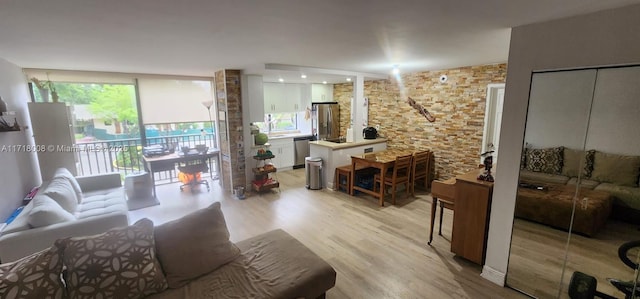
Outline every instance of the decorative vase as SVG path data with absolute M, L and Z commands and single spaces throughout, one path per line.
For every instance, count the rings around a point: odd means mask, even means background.
M 46 89 L 42 88 L 44 89 L 39 89 L 39 92 L 41 96 L 43 102 L 49 102 L 49 94 L 48 89 Z

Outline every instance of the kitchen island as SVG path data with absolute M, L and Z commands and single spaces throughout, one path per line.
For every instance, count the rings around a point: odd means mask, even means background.
M 351 155 L 359 155 L 364 153 L 381 151 L 387 148 L 387 138 L 377 138 L 351 142 L 338 143 L 327 141 L 314 141 L 310 142 L 310 157 L 320 157 L 323 161 L 323 186 L 334 190 L 334 177 L 336 168 L 345 165 L 351 165 Z

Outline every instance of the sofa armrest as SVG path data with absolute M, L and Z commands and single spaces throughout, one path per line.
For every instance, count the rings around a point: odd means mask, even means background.
M 87 192 L 106 189 L 120 187 L 122 186 L 121 178 L 120 173 L 114 173 L 102 174 L 86 176 L 82 176 L 76 177 L 82 191 Z
M 120 211 L 86 218 L 77 220 L 64 222 L 37 228 L 33 228 L 0 236 L 0 262 L 4 263 L 13 261 L 52 246 L 57 239 L 78 236 L 94 235 L 105 232 L 111 228 L 128 226 L 128 216 L 126 211 Z

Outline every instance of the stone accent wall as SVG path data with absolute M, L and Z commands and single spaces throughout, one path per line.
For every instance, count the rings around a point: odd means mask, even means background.
M 379 135 L 389 138 L 389 147 L 394 148 L 428 149 L 434 152 L 435 162 L 435 178 L 446 179 L 465 172 L 477 166 L 479 162 L 483 135 L 487 85 L 493 83 L 504 83 L 506 79 L 506 64 L 493 64 L 444 70 L 421 72 L 401 75 L 401 79 L 365 81 L 364 93 L 369 99 L 369 117 L 368 121 L 370 126 L 380 125 Z M 349 128 L 350 101 L 353 91 L 353 84 L 334 84 L 334 98 L 341 104 L 341 132 Z M 425 107 L 437 120 L 431 124 L 405 101 L 410 96 L 419 104 Z M 439 83 L 440 75 L 448 75 L 447 83 Z
M 353 96 L 353 84 L 349 83 L 348 84 L 333 84 L 333 91 L 334 101 L 338 102 L 340 107 L 339 113 L 340 125 L 339 129 L 340 131 L 340 136 L 346 136 L 346 132 L 350 126 L 351 117 L 350 113 L 351 109 L 351 99 Z
M 242 119 L 242 112 L 240 70 L 220 70 L 215 73 L 215 92 L 219 114 L 224 113 L 225 119 L 221 119 L 218 114 L 218 133 L 220 137 L 220 152 L 222 185 L 225 190 L 231 190 L 236 186 L 246 186 L 244 148 L 237 146 L 243 140 L 243 132 L 239 129 L 243 127 Z

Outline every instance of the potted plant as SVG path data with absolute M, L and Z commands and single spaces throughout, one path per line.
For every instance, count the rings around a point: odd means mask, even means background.
M 49 93 L 50 91 L 53 102 L 58 102 L 59 98 L 54 86 L 53 82 L 49 81 L 50 80 L 45 81 L 41 81 L 38 79 L 34 77 L 30 79 L 37 88 L 43 100 L 43 102 L 48 102 L 49 100 Z

